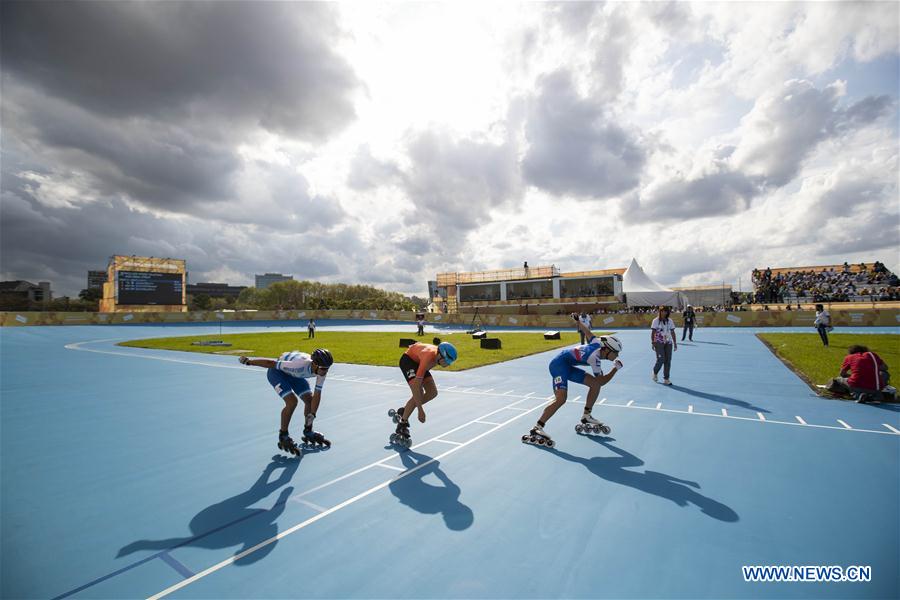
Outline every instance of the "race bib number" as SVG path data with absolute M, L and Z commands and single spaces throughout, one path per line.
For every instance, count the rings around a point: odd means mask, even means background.
M 555 383 L 553 384 L 558 384 L 562 383 L 563 379 L 561 376 L 556 376 L 553 381 Z
M 409 369 L 406 375 L 407 379 L 414 379 L 416 375 L 416 371 L 413 369 Z

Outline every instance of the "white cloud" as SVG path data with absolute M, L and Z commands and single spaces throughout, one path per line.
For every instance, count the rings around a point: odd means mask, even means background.
M 187 258 L 192 276 L 249 284 L 255 272 L 279 271 L 326 281 L 363 282 L 421 294 L 436 271 L 554 263 L 566 270 L 625 266 L 634 255 L 664 284 L 735 282 L 756 266 L 877 259 L 897 246 L 897 92 L 854 71 L 855 65 L 899 52 L 898 3 L 641 3 L 347 4 L 201 5 L 178 3 L 117 5 L 4 3 L 3 69 L 2 270 L 7 277 L 55 280 L 54 287 L 75 294 L 84 284 L 84 270 L 100 268 L 113 253 L 173 254 Z M 212 30 L 232 32 L 224 59 Z M 95 56 L 117 56 L 115 65 L 97 61 Z

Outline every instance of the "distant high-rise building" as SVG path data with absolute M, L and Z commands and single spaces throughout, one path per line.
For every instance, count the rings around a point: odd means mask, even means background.
M 272 284 L 280 282 L 293 280 L 293 275 L 285 275 L 274 273 L 267 273 L 263 275 L 255 275 L 255 287 L 258 289 L 265 289 Z
M 102 290 L 103 284 L 107 282 L 107 270 L 89 270 L 87 276 L 87 289 L 97 289 Z

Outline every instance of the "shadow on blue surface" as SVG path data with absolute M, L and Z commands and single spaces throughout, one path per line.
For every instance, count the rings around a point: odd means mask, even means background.
M 469 528 L 474 523 L 474 514 L 470 507 L 459 501 L 461 490 L 439 467 L 440 462 L 435 460 L 429 464 L 402 478 L 394 481 L 389 485 L 391 493 L 403 504 L 423 514 L 441 514 L 448 529 L 460 531 Z M 429 456 L 411 451 L 400 453 L 401 460 L 407 469 L 412 469 L 433 459 Z M 422 479 L 432 473 L 443 485 L 432 485 Z
M 270 509 L 255 509 L 249 507 L 290 482 L 300 463 L 299 459 L 274 456 L 260 476 L 248 490 L 205 508 L 192 518 L 189 525 L 192 536 L 153 540 L 138 540 L 119 549 L 118 557 L 144 550 L 170 551 L 180 547 L 189 546 L 212 549 L 240 546 L 235 555 L 263 541 L 274 537 L 278 532 L 277 519 L 284 510 L 287 501 L 293 491 L 293 487 L 285 487 Z M 260 560 L 270 553 L 278 542 L 274 542 L 238 560 L 233 564 L 240 565 L 251 564 Z M 269 482 L 269 478 L 276 469 L 283 469 L 278 477 Z M 257 516 L 262 517 L 240 527 L 235 526 Z
M 714 342 L 704 341 L 692 340 L 690 341 L 694 344 L 707 344 L 711 345 L 730 346 L 734 346 L 734 344 L 725 343 L 721 342 Z
M 770 411 L 764 408 L 755 406 L 748 402 L 741 400 L 725 396 L 698 391 L 690 388 L 673 384 L 670 389 L 684 393 L 693 396 L 721 403 L 744 408 L 748 410 L 756 411 L 766 413 L 770 413 Z
M 708 516 L 724 522 L 736 522 L 740 519 L 735 511 L 726 505 L 703 495 L 696 491 L 701 487 L 698 483 L 677 478 L 673 476 L 653 471 L 633 471 L 628 468 L 644 466 L 644 461 L 632 454 L 612 444 L 614 438 L 595 436 L 587 436 L 592 440 L 602 445 L 618 455 L 617 457 L 600 457 L 586 458 L 575 456 L 554 448 L 550 449 L 543 446 L 537 446 L 566 460 L 583 465 L 592 473 L 610 482 L 630 487 L 646 493 L 668 499 L 682 507 L 693 504 Z

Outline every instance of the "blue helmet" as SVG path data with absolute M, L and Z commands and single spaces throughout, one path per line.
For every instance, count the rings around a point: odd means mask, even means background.
M 443 357 L 446 362 L 448 366 L 454 362 L 457 358 L 458 354 L 456 349 L 451 343 L 447 342 L 443 342 L 438 345 L 438 350 L 439 354 Z

